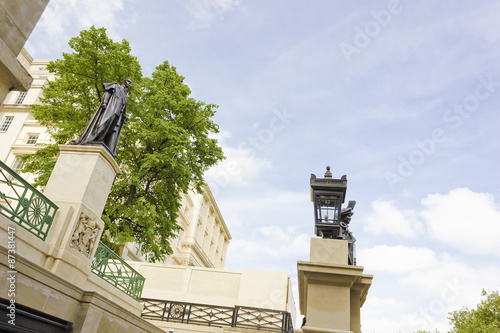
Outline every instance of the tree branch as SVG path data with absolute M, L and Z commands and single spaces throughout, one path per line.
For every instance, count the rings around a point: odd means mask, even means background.
M 136 194 L 137 188 L 135 185 L 130 185 L 130 189 L 128 198 L 127 199 L 124 204 L 126 206 L 130 206 L 128 205 L 132 204 L 135 194 Z

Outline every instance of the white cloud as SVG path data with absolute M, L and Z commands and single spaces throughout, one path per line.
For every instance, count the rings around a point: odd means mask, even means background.
M 473 267 L 467 264 L 458 258 L 448 254 L 442 254 L 437 265 L 424 269 L 420 269 L 407 276 L 400 278 L 399 283 L 413 288 L 417 287 L 424 295 L 428 297 L 448 299 L 454 294 L 456 298 L 460 297 L 460 302 L 453 305 L 458 307 L 463 306 L 474 306 L 482 288 L 498 288 L 498 276 L 500 276 L 500 268 L 494 265 L 490 265 L 481 267 Z
M 69 38 L 75 36 L 68 36 L 68 31 L 74 34 L 75 28 L 79 31 L 84 29 L 88 29 L 92 24 L 98 27 L 107 27 L 109 37 L 116 38 L 115 31 L 119 24 L 118 13 L 123 10 L 123 0 L 88 0 L 84 1 L 72 0 L 51 0 L 46 8 L 37 25 L 35 31 L 42 35 L 43 38 L 33 38 L 28 41 L 29 45 L 47 54 L 50 46 L 51 49 L 61 49 L 66 45 Z
M 192 25 L 191 23 L 193 29 L 206 29 L 210 27 L 216 19 L 223 20 L 225 14 L 232 11 L 241 4 L 241 0 L 195 0 L 189 2 L 188 9 L 193 18 Z
M 447 194 L 432 194 L 423 199 L 422 204 L 427 208 L 420 213 L 426 224 L 429 235 L 445 244 L 450 245 L 459 249 L 466 253 L 485 255 L 492 254 L 500 257 L 500 242 L 498 238 L 500 235 L 500 211 L 495 204 L 493 196 L 486 193 L 476 193 L 466 188 L 460 188 L 451 191 Z
M 266 265 L 268 260 L 262 259 L 271 257 L 275 259 L 296 258 L 301 258 L 308 257 L 309 251 L 309 244 L 310 236 L 303 233 L 299 233 L 294 227 L 283 227 L 275 225 L 270 225 L 255 229 L 246 239 L 238 239 L 231 241 L 229 254 L 227 259 L 233 262 L 240 262 L 248 266 L 248 262 L 254 259 L 264 265 Z
M 367 298 L 367 299 L 365 304 L 369 304 L 369 306 L 373 308 L 373 310 L 377 311 L 377 309 L 379 313 L 383 313 L 387 309 L 396 309 L 407 306 L 407 303 L 398 300 L 394 298 L 380 298 L 376 296 L 371 296 Z
M 385 317 L 376 316 L 372 316 L 368 311 L 363 311 L 362 328 L 364 332 L 367 327 L 371 330 L 368 332 L 387 333 L 392 333 L 392 332 L 396 333 L 401 332 L 401 324 L 393 319 L 389 319 Z
M 429 194 L 422 201 L 423 208 L 419 211 L 406 211 L 398 210 L 395 202 L 378 200 L 373 202 L 372 206 L 374 213 L 366 219 L 365 230 L 377 234 L 385 233 L 403 236 L 408 238 L 417 235 L 421 237 L 430 236 L 445 245 L 453 247 L 441 252 L 424 247 L 378 245 L 371 248 L 359 248 L 358 253 L 358 261 L 363 262 L 367 273 L 374 273 L 376 282 L 379 278 L 383 288 L 389 288 L 383 293 L 389 300 L 368 299 L 364 307 L 364 327 L 375 332 L 413 332 L 420 329 L 445 331 L 449 329 L 447 317 L 449 312 L 460 309 L 464 306 L 475 307 L 481 300 L 481 289 L 498 290 L 498 278 L 500 271 L 498 263 L 493 262 L 485 264 L 480 260 L 468 261 L 468 258 L 457 257 L 452 251 L 456 248 L 472 255 L 499 255 L 500 247 L 498 240 L 500 233 L 500 211 L 492 195 L 485 193 L 477 193 L 465 188 L 457 188 L 446 194 Z M 388 318 L 379 308 L 392 306 L 391 298 L 410 300 L 405 306 L 395 307 L 393 318 Z M 374 288 L 379 288 L 375 283 Z
M 435 253 L 432 249 L 407 247 L 399 245 L 395 246 L 382 245 L 360 250 L 360 255 L 365 263 L 365 271 L 375 275 L 374 283 L 380 281 L 371 288 L 377 288 L 386 281 L 393 281 L 384 294 L 385 298 L 381 299 L 370 295 L 363 308 L 363 326 L 367 327 L 376 332 L 414 332 L 420 329 L 447 331 L 448 327 L 447 313 L 460 309 L 464 306 L 475 307 L 481 300 L 481 289 L 498 290 L 498 276 L 500 276 L 500 268 L 493 263 L 491 265 L 475 267 L 454 256 L 447 253 Z M 384 315 L 389 311 L 394 314 L 393 318 L 388 318 Z M 404 298 L 406 302 L 399 301 Z
M 238 147 L 236 148 L 224 145 L 224 140 L 231 137 L 231 132 L 221 132 L 215 136 L 219 140 L 219 144 L 223 149 L 224 153 L 227 158 L 223 161 L 209 170 L 205 173 L 206 179 L 214 193 L 225 187 L 230 185 L 245 186 L 255 181 L 264 170 L 271 168 L 272 164 L 268 160 L 256 157 L 255 152 L 249 148 Z
M 400 236 L 407 238 L 411 238 L 415 237 L 422 232 L 422 224 L 417 219 L 417 214 L 413 211 L 401 211 L 396 208 L 393 201 L 376 200 L 371 204 L 373 211 L 373 213 L 367 216 L 364 220 L 364 231 L 372 233 L 376 235 L 385 234 Z
M 413 312 L 406 315 L 406 320 L 402 326 L 409 331 L 413 331 L 424 328 L 429 329 L 437 328 L 442 331 L 449 328 L 446 320 L 447 314 L 452 311 L 458 310 L 465 306 L 471 308 L 475 308 L 481 299 L 480 293 L 483 288 L 488 290 L 498 290 L 498 276 L 500 276 L 500 269 L 496 266 L 492 265 L 483 267 L 473 267 L 452 256 L 446 255 L 443 256 L 439 266 L 426 270 L 415 272 L 408 276 L 399 280 L 399 282 L 415 292 L 421 293 L 424 297 L 419 306 L 414 308 Z
M 400 245 L 394 246 L 382 245 L 378 245 L 371 248 L 362 248 L 358 249 L 357 256 L 358 261 L 362 261 L 365 265 L 367 271 L 381 272 L 385 272 L 397 274 L 405 274 L 411 272 L 430 268 L 439 265 L 439 262 L 434 251 L 427 248 L 408 247 Z
M 88 0 L 83 2 L 75 0 L 52 0 L 47 7 L 39 23 L 46 32 L 50 34 L 60 33 L 64 31 L 64 26 L 71 25 L 78 25 L 83 27 L 87 27 L 91 25 L 102 25 L 108 28 L 117 26 L 117 12 L 123 10 L 123 0 L 109 0 L 105 1 L 97 0 Z

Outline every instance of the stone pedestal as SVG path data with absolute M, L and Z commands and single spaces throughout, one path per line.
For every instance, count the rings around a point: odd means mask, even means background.
M 43 266 L 81 287 L 84 286 L 90 271 L 91 263 L 103 231 L 104 223 L 100 218 L 110 191 L 115 176 L 119 171 L 118 165 L 105 148 L 100 145 L 93 146 L 61 145 L 59 158 L 44 191 L 45 195 L 58 206 L 59 210 L 46 240 L 50 250 Z
M 360 308 L 364 302 L 373 277 L 372 275 L 363 274 L 363 267 L 348 265 L 348 242 L 344 240 L 312 238 L 311 243 L 310 262 L 298 261 L 298 268 L 300 311 L 308 319 L 303 329 L 304 333 L 335 332 L 360 332 Z

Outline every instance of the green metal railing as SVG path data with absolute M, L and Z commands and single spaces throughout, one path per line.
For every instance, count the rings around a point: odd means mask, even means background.
M 119 256 L 100 241 L 91 265 L 92 272 L 136 300 L 139 301 L 141 297 L 143 287 L 144 287 L 145 278 L 136 271 Z
M 8 218 L 15 223 L 26 229 L 41 239 L 45 240 L 58 209 L 59 208 L 14 171 L 0 160 L 0 213 Z

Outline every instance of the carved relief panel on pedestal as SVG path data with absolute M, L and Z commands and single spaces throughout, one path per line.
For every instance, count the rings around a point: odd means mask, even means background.
M 97 238 L 100 232 L 100 228 L 96 222 L 95 218 L 91 218 L 82 212 L 74 232 L 71 239 L 70 246 L 86 256 L 88 258 L 89 258 L 97 242 Z

